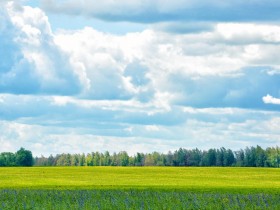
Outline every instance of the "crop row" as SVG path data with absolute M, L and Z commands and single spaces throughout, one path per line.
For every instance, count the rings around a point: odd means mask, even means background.
M 145 190 L 0 190 L 0 210 L 13 209 L 68 209 L 216 209 L 280 209 L 280 194 L 256 194 L 214 193 L 206 193 L 179 191 L 164 191 L 150 190 Z

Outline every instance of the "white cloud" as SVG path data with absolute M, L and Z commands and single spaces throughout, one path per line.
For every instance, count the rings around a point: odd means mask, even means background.
M 2 92 L 23 93 L 44 93 L 71 94 L 75 93 L 79 90 L 80 82 L 79 80 L 71 69 L 68 61 L 65 56 L 53 42 L 53 36 L 47 16 L 39 9 L 26 6 L 21 6 L 13 2 L 9 2 L 3 5 L 4 8 L 1 13 L 4 25 L 1 29 L 1 42 L 3 42 L 3 50 L 7 55 L 4 65 L 0 65 L 0 79 Z
M 280 40 L 280 27 L 277 25 L 265 25 L 261 24 L 245 23 L 230 23 L 224 24 L 218 24 L 216 28 L 217 32 L 222 35 L 225 39 L 225 40 L 234 41 L 239 41 L 244 43 L 253 42 L 258 42 L 262 41 L 265 42 L 273 42 L 278 43 Z
M 263 97 L 263 102 L 267 104 L 275 104 L 280 105 L 280 99 L 279 98 L 275 98 L 271 96 L 269 94 Z
M 148 131 L 152 131 L 150 132 L 156 131 L 160 131 L 160 128 L 158 126 L 154 125 L 147 125 L 146 127 L 145 125 L 145 129 Z
M 2 146 L 0 152 L 7 151 L 15 151 L 22 146 L 33 151 L 35 155 L 45 155 L 61 153 L 77 153 L 97 151 L 103 152 L 107 150 L 111 152 L 116 152 L 126 150 L 132 155 L 138 152 L 154 152 L 152 151 L 166 152 L 177 149 L 180 147 L 189 148 L 193 148 L 197 147 L 201 149 L 218 148 L 223 146 L 235 150 L 249 146 L 259 145 L 265 147 L 279 144 L 280 135 L 278 127 L 280 116 L 278 112 L 273 112 L 263 113 L 259 111 L 238 110 L 234 110 L 238 116 L 242 113 L 243 119 L 239 119 L 234 122 L 231 118 L 236 115 L 228 112 L 228 110 L 218 109 L 213 109 L 213 113 L 226 113 L 217 115 L 215 114 L 203 113 L 206 111 L 198 109 L 196 113 L 202 112 L 204 116 L 206 115 L 219 118 L 218 122 L 210 118 L 204 119 L 195 114 L 186 116 L 184 122 L 174 125 L 142 124 L 126 124 L 122 128 L 127 135 L 123 135 L 109 134 L 110 124 L 103 119 L 100 123 L 105 125 L 107 133 L 100 133 L 100 130 L 94 128 L 93 123 L 89 121 L 90 125 L 87 129 L 79 127 L 79 119 L 73 122 L 77 125 L 72 127 L 57 125 L 45 125 L 25 124 L 24 121 L 20 122 L 0 121 L 0 126 L 2 133 L 0 140 Z M 123 122 L 118 123 L 123 124 Z
M 10 69 L 6 70 L 1 76 L 3 92 L 22 93 L 73 95 L 87 99 L 110 100 L 138 100 L 142 102 L 151 102 L 168 110 L 170 104 L 176 101 L 194 100 L 192 95 L 198 95 L 206 92 L 202 90 L 198 92 L 199 86 L 208 85 L 206 77 L 215 76 L 217 80 L 221 81 L 225 78 L 234 78 L 246 74 L 242 70 L 252 66 L 271 70 L 279 68 L 279 45 L 279 27 L 275 25 L 248 24 L 232 23 L 215 25 L 212 31 L 187 34 L 171 34 L 149 29 L 136 33 L 129 33 L 125 35 L 115 35 L 103 33 L 88 27 L 80 30 L 70 31 L 62 30 L 53 34 L 46 15 L 39 8 L 24 7 L 15 10 L 13 2 L 6 5 L 9 18 L 5 21 L 11 25 L 17 33 L 11 33 L 9 40 L 14 40 L 14 49 L 10 53 L 12 58 L 18 52 L 20 56 L 15 60 L 11 61 Z M 229 89 L 222 94 L 226 102 L 242 98 L 243 90 Z M 221 97 L 218 92 L 220 87 L 212 89 L 214 97 Z M 257 92 L 259 88 L 256 87 L 253 91 Z M 171 80 L 183 78 L 175 82 Z M 244 41 L 241 37 L 245 37 Z
M 181 21 L 218 21 L 223 22 L 246 21 L 270 21 L 279 20 L 278 11 L 280 5 L 278 1 L 274 0 L 268 0 L 265 2 L 258 0 L 244 1 L 240 0 L 230 1 L 208 0 L 179 0 L 175 1 L 161 0 L 147 1 L 149 0 L 136 0 L 132 1 L 128 0 L 120 0 L 118 1 L 106 0 L 96 3 L 96 1 L 88 0 L 65 0 L 67 1 L 42 0 L 43 6 L 46 10 L 58 13 L 63 13 L 73 15 L 84 15 L 84 16 L 97 18 L 109 21 L 120 21 L 143 22 L 154 22 L 180 20 Z
M 191 98 L 190 91 L 199 98 L 202 93 L 209 95 L 206 90 L 196 91 L 204 85 L 211 87 L 213 92 L 210 96 L 222 98 L 226 103 L 243 98 L 248 94 L 243 90 L 263 93 L 263 86 L 255 87 L 251 90 L 246 87 L 246 77 L 249 81 L 249 75 L 255 77 L 261 84 L 261 74 L 266 75 L 280 66 L 277 51 L 279 47 L 271 42 L 277 43 L 277 26 L 246 24 L 219 24 L 210 32 L 203 32 L 195 34 L 183 34 L 175 35 L 153 30 L 147 30 L 137 33 L 129 33 L 125 35 L 113 35 L 100 32 L 88 27 L 82 30 L 70 31 L 60 31 L 55 34 L 55 42 L 70 58 L 72 67 L 84 85 L 82 97 L 98 99 L 117 99 L 128 100 L 132 99 L 151 101 L 168 109 L 169 104 L 179 100 L 187 95 Z M 228 80 L 232 83 L 231 78 L 234 82 L 234 89 L 225 90 L 221 97 L 217 91 L 223 91 L 218 84 Z M 210 84 L 212 75 L 218 81 L 214 86 Z M 275 80 L 268 76 L 264 76 L 268 78 L 262 81 Z M 249 67 L 255 74 L 246 72 Z M 248 37 L 244 40 L 240 40 L 242 36 Z M 241 81 L 245 82 L 241 85 L 236 85 Z M 237 29 L 241 27 L 241 32 Z M 267 32 L 262 32 L 263 28 Z M 244 79 L 235 79 L 239 77 Z
M 0 138 L 3 149 L 15 151 L 20 146 L 36 150 L 38 154 L 70 152 L 83 152 L 101 150 L 119 151 L 126 150 L 130 153 L 138 151 L 147 152 L 157 150 L 165 152 L 180 147 L 197 147 L 204 148 L 225 146 L 233 148 L 259 144 L 266 145 L 279 143 L 279 133 L 276 128 L 279 121 L 279 112 L 259 111 L 276 109 L 272 104 L 280 104 L 280 99 L 264 94 L 268 93 L 279 97 L 280 67 L 279 50 L 280 28 L 276 25 L 233 23 L 213 24 L 210 30 L 200 30 L 185 34 L 172 34 L 159 30 L 156 26 L 141 32 L 116 35 L 101 32 L 89 27 L 73 31 L 61 30 L 53 33 L 46 14 L 42 10 L 5 2 L 0 10 L 0 20 L 4 23 L 0 27 L 0 43 L 5 52 L 0 58 L 0 104 L 1 121 L 0 128 L 3 134 Z M 169 11 L 170 1 L 156 8 L 161 11 Z M 196 2 L 190 0 L 188 7 L 196 6 Z M 174 10 L 184 1 L 173 4 Z M 128 7 L 133 9 L 135 2 L 130 2 Z M 113 6 L 118 6 L 112 1 L 99 4 L 107 3 Z M 139 1 L 135 4 L 151 4 Z

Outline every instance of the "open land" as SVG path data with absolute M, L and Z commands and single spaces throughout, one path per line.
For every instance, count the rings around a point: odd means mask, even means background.
M 19 206 L 18 209 L 78 209 L 109 209 L 113 208 L 122 209 L 194 209 L 198 208 L 205 209 L 265 209 L 276 209 L 280 207 L 280 170 L 275 168 L 247 168 L 189 167 L 77 167 L 32 167 L 28 168 L 0 168 L 0 209 L 8 209 L 12 206 Z

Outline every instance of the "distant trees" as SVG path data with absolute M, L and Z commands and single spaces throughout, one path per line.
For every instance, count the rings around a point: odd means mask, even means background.
M 279 147 L 270 147 L 266 149 L 262 149 L 259 145 L 255 147 L 249 147 L 234 152 L 230 149 L 225 148 L 204 150 L 195 149 L 187 150 L 189 149 L 180 148 L 173 152 L 169 152 L 165 154 L 156 152 L 148 153 L 146 154 L 137 152 L 134 156 L 130 156 L 124 151 L 117 153 L 110 154 L 107 150 L 105 153 L 95 152 L 84 154 L 60 154 L 55 156 L 45 157 L 35 157 L 35 166 L 207 166 L 230 167 L 234 166 L 243 167 L 280 167 L 280 151 Z M 14 159 L 8 155 L 7 155 L 7 158 Z
M 230 167 L 234 166 L 241 167 L 280 167 L 280 148 L 277 146 L 264 149 L 259 146 L 254 147 L 248 147 L 235 151 L 223 147 L 219 149 L 200 150 L 198 149 L 188 149 L 180 148 L 173 152 L 170 151 L 166 154 L 155 152 L 145 154 L 139 152 L 130 157 L 126 151 L 111 154 L 107 151 L 103 153 L 97 152 L 92 152 L 87 154 L 81 153 L 83 154 L 58 154 L 55 156 L 51 155 L 47 157 L 42 156 L 33 158 L 31 151 L 20 148 L 16 153 L 6 152 L 0 153 L 0 167 L 17 166 L 33 166 L 31 165 L 40 166 L 207 166 Z
M 267 148 L 265 152 L 266 154 L 266 162 L 265 166 L 272 167 L 280 167 L 280 149 L 278 146 L 274 148 L 272 147 Z
M 27 150 L 23 149 L 25 148 L 20 148 L 16 153 L 6 152 L 0 153 L 0 166 L 4 167 L 17 166 L 32 166 L 33 164 L 33 157 L 31 151 Z M 47 160 L 48 160 L 48 158 L 44 158 Z

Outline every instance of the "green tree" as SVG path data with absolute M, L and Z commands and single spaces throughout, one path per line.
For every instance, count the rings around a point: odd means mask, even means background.
M 195 149 L 194 149 L 190 151 L 189 152 L 188 165 L 191 166 L 199 166 L 201 161 L 202 156 L 202 152 L 197 148 Z
M 129 157 L 126 151 L 123 151 L 118 154 L 120 162 L 120 165 L 123 166 L 128 166 L 129 164 Z
M 19 148 L 21 149 L 17 151 L 15 155 L 16 157 L 16 165 L 21 166 L 32 166 L 33 164 L 33 157 L 31 151 L 27 150 L 23 149 L 25 148 Z
M 164 161 L 163 154 L 157 153 L 159 152 L 153 152 L 152 155 L 154 162 L 155 165 L 158 166 L 164 166 Z
M 93 166 L 93 159 L 91 154 L 89 152 L 86 156 L 86 161 L 85 159 L 86 163 L 86 166 Z
M 226 153 L 226 149 L 223 147 L 219 149 L 217 149 L 216 154 L 216 166 L 224 166 Z
M 83 152 L 80 156 L 79 154 L 79 166 L 85 166 L 86 164 L 86 160 L 85 155 Z
M 50 166 L 55 166 L 56 162 L 55 164 L 55 158 L 52 156 L 54 155 L 50 155 L 48 158 L 48 159 L 47 163 L 48 161 L 47 165 Z
M 245 166 L 245 155 L 244 150 L 241 149 L 241 150 L 235 152 L 236 158 L 236 166 L 241 167 Z
M 104 165 L 106 166 L 110 166 L 111 164 L 111 160 L 109 151 L 105 151 L 104 156 Z
M 258 145 L 257 144 L 256 153 L 256 166 L 259 167 L 264 167 L 266 163 L 266 155 L 264 150 Z
M 173 164 L 173 154 L 170 150 L 168 153 L 169 154 L 164 155 L 164 161 L 166 166 L 172 166 Z
M 143 153 L 137 153 L 134 159 L 135 165 L 136 166 L 143 166 L 144 164 L 145 159 L 143 158 L 145 157 Z
M 71 157 L 71 166 L 78 166 L 79 164 L 79 155 L 77 154 L 72 154 Z
M 16 157 L 14 153 L 8 152 L 4 152 L 0 154 L 0 166 L 16 166 Z
M 180 147 L 178 151 L 176 151 L 174 152 L 178 154 L 174 155 L 177 157 L 177 161 L 176 161 L 179 167 L 180 166 L 185 166 L 186 164 L 185 165 L 186 154 L 186 150 L 181 148 Z
M 100 166 L 101 164 L 101 157 L 99 152 L 96 152 L 93 158 L 93 162 L 94 166 Z
M 215 166 L 216 164 L 216 150 L 214 149 L 209 149 L 207 153 L 206 154 L 206 166 Z
M 111 166 L 118 166 L 119 163 L 117 154 L 115 153 L 117 152 L 114 152 L 111 158 Z
M 71 166 L 71 155 L 69 154 L 62 154 L 57 156 L 57 160 L 56 165 L 59 166 Z
M 256 148 L 254 147 L 246 147 L 245 151 L 244 166 L 249 167 L 256 167 Z
M 225 151 L 224 154 L 224 166 L 230 166 L 234 165 L 235 161 L 235 159 L 233 151 L 230 149 L 229 149 Z
M 145 156 L 145 160 L 144 165 L 147 166 L 154 166 L 155 164 L 152 154 L 146 154 Z
M 267 158 L 266 162 L 267 161 L 266 165 L 272 167 L 279 167 L 280 165 L 280 150 L 278 146 L 276 148 L 272 147 L 267 148 L 266 151 Z

